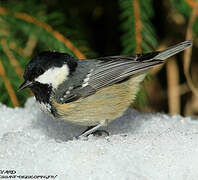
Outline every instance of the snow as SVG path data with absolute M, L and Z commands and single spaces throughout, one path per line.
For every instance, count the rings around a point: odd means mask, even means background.
M 109 125 L 108 130 L 111 136 L 105 137 L 96 137 L 91 134 L 87 140 L 72 140 L 72 137 L 79 135 L 86 127 L 75 126 L 50 118 L 39 110 L 33 98 L 29 98 L 24 108 L 9 108 L 0 104 L 0 180 L 3 175 L 8 175 L 2 170 L 14 170 L 16 175 L 30 175 L 37 176 L 45 175 L 45 178 L 63 180 L 82 180 L 118 179 L 147 180 L 191 180 L 198 179 L 198 121 L 194 118 L 184 118 L 178 115 L 171 116 L 164 114 L 141 113 L 131 109 L 127 110 L 122 117 L 118 118 Z M 51 175 L 56 177 L 49 177 Z

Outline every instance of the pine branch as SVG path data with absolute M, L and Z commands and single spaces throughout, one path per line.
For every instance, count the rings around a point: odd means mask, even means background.
M 26 58 L 26 54 L 24 53 L 24 49 L 23 49 L 20 47 L 14 42 L 10 42 L 9 45 L 10 48 L 16 52 L 21 56 L 25 56 Z
M 61 42 L 63 42 L 67 48 L 68 47 L 71 51 L 73 51 L 75 55 L 79 58 L 80 58 L 84 59 L 85 57 L 71 42 L 71 41 L 67 39 L 69 38 L 64 37 L 62 34 L 57 31 L 56 31 L 49 25 L 45 23 L 39 21 L 35 18 L 32 17 L 27 14 L 23 13 L 16 13 L 15 16 L 16 17 L 23 20 L 34 24 L 38 26 L 39 26 L 44 29 L 48 32 L 52 34 L 55 38 Z
M 6 75 L 5 70 L 2 63 L 2 61 L 0 58 L 0 75 L 2 78 L 4 82 L 5 86 L 7 90 L 11 100 L 14 106 L 19 106 L 18 100 L 14 91 L 14 89 L 13 89 L 10 81 Z
M 136 53 L 141 53 L 142 48 L 141 45 L 142 37 L 141 33 L 142 29 L 142 24 L 140 15 L 140 11 L 139 0 L 134 0 L 133 4 L 134 10 L 135 27 L 135 31 L 136 43 Z
M 37 44 L 38 40 L 35 36 L 31 35 L 30 35 L 26 43 L 26 45 L 23 51 L 25 57 L 30 57 L 32 54 Z
M 35 24 L 35 25 L 40 27 L 48 32 L 53 35 L 56 39 L 65 44 L 65 46 L 69 48 L 78 58 L 80 58 L 84 59 L 85 57 L 71 42 L 68 38 L 64 37 L 62 34 L 55 30 L 49 25 L 43 22 L 42 22 L 35 18 L 25 13 L 15 13 L 12 15 L 18 19 L 25 21 L 29 23 Z M 0 7 L 0 14 L 8 16 L 9 15 L 8 11 L 4 8 Z
M 16 59 L 13 54 L 10 50 L 5 39 L 2 39 L 0 42 L 2 46 L 3 50 L 7 56 L 11 65 L 15 68 L 16 72 L 19 76 L 22 76 L 23 74 L 23 69 L 21 68 L 19 63 Z
M 151 19 L 153 15 L 152 4 L 151 6 L 152 1 L 150 0 L 144 1 L 146 0 L 120 0 L 119 2 L 122 12 L 120 16 L 121 22 L 122 20 L 121 26 L 123 33 L 121 40 L 123 48 L 123 53 L 139 53 L 143 50 L 144 51 L 148 51 L 152 49 L 149 47 L 156 47 L 157 44 L 156 39 L 155 31 L 152 25 L 151 20 Z
M 123 30 L 123 34 L 121 38 L 121 42 L 123 47 L 123 52 L 124 54 L 128 54 L 135 53 L 136 49 L 136 44 L 135 27 L 134 10 L 133 5 L 133 1 L 131 0 L 119 0 L 119 3 L 121 11 L 120 17 L 121 21 L 121 29 Z

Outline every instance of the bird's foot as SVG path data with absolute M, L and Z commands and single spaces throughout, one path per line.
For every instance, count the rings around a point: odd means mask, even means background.
M 88 127 L 82 134 L 74 138 L 77 139 L 85 139 L 85 140 L 89 138 L 87 137 L 91 134 L 92 134 L 97 137 L 104 137 L 109 136 L 109 133 L 107 131 L 103 130 L 98 130 L 98 127 L 99 129 L 102 125 L 101 124 L 94 126 L 92 126 Z
M 109 132 L 105 130 L 97 130 L 91 134 L 95 135 L 93 136 L 100 137 L 104 137 L 109 136 Z

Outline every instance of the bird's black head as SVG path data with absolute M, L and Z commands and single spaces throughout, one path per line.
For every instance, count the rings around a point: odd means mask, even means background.
M 24 76 L 24 83 L 19 87 L 19 91 L 20 90 L 30 87 L 30 88 L 35 85 L 42 84 L 50 86 L 55 89 L 65 80 L 66 80 L 69 75 L 73 70 L 74 72 L 77 65 L 77 60 L 68 54 L 66 53 L 61 53 L 53 51 L 44 51 L 33 57 L 27 65 L 25 69 Z

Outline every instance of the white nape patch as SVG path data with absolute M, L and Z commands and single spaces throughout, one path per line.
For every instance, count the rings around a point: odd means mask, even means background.
M 69 68 L 66 64 L 61 67 L 57 67 L 48 69 L 47 71 L 35 79 L 35 81 L 37 81 L 43 84 L 51 84 L 53 89 L 55 89 L 65 80 L 66 80 L 69 74 Z

